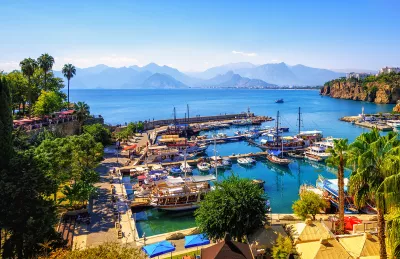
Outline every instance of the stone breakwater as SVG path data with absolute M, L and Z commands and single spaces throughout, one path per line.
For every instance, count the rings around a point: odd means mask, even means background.
M 379 104 L 383 104 L 396 103 L 400 98 L 400 88 L 391 86 L 391 85 L 384 83 L 373 82 L 362 84 L 358 82 L 354 81 L 345 81 L 335 80 L 325 84 L 323 88 L 321 88 L 320 93 L 322 95 L 329 96 L 335 98 L 346 99 L 360 101 L 364 101 L 373 102 Z

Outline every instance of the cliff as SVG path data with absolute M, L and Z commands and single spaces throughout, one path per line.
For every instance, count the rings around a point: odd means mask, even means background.
M 400 103 L 399 103 L 393 108 L 393 112 L 400 113 Z
M 382 75 L 377 77 L 371 76 L 363 80 L 349 79 L 336 79 L 325 83 L 324 87 L 320 90 L 320 94 L 335 98 L 348 99 L 352 100 L 373 102 L 381 104 L 396 103 L 400 98 L 400 74 L 389 74 L 387 75 Z

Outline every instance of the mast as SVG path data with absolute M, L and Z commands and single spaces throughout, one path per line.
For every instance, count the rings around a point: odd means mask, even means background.
M 174 107 L 173 111 L 174 109 L 174 120 L 175 132 L 176 130 L 176 108 Z
M 184 160 L 184 167 L 183 167 L 185 175 L 185 180 L 187 176 L 187 131 L 185 131 L 185 145 Z
M 189 124 L 189 117 L 190 119 L 189 112 L 189 106 L 187 103 L 187 119 Z
M 217 165 L 217 161 L 216 152 L 217 154 L 216 149 L 216 140 L 214 137 L 214 165 L 216 176 L 216 181 L 218 181 L 218 176 Z
M 299 106 L 298 111 L 298 134 L 300 134 L 301 128 L 301 109 Z
M 279 140 L 279 111 L 277 111 L 276 127 L 276 134 L 277 144 Z

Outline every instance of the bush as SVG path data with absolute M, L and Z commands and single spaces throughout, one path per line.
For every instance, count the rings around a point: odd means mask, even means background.
M 279 234 L 275 244 L 272 249 L 272 255 L 274 259 L 286 259 L 291 254 L 292 248 L 292 242 L 290 238 L 288 237 L 284 237 L 280 234 Z
M 103 144 L 103 146 L 105 146 L 111 144 L 111 134 L 110 130 L 106 128 L 106 127 L 99 123 L 95 123 L 97 124 L 87 125 L 83 126 L 83 133 L 87 133 L 90 134 L 94 138 L 96 142 L 99 142 Z
M 325 200 L 319 195 L 315 193 L 310 191 L 305 191 L 307 192 L 303 192 L 300 196 L 300 199 L 295 202 L 292 206 L 294 213 L 302 219 L 306 219 L 310 214 L 312 216 L 315 221 L 315 215 L 319 213 L 321 209 L 322 210 L 325 209 L 328 205 L 327 201 Z

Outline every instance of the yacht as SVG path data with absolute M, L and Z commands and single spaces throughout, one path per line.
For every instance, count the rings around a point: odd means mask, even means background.
M 331 155 L 325 146 L 319 145 L 317 143 L 312 146 L 308 148 L 308 149 L 305 153 L 306 158 L 315 161 L 322 161 L 326 159 L 331 156 Z M 315 159 L 317 160 L 314 160 Z
M 197 168 L 201 171 L 209 171 L 210 169 L 210 164 L 205 162 L 201 162 L 197 164 Z

